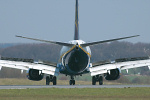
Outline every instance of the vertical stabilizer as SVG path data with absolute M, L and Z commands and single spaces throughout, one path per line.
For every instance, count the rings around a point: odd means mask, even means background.
M 78 12 L 78 0 L 76 0 L 75 13 L 75 29 L 74 40 L 79 40 L 79 25 Z

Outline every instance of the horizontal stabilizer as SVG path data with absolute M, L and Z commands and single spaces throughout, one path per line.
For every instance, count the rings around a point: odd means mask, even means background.
M 15 35 L 17 36 L 15 37 L 18 37 L 32 40 L 44 42 L 49 43 L 51 43 L 64 46 L 73 46 L 73 44 L 66 43 L 62 42 L 51 41 L 38 39 L 26 37 L 20 36 Z
M 84 47 L 98 44 L 103 43 L 115 41 L 124 39 L 131 38 L 139 36 L 140 35 L 134 35 L 136 36 L 132 36 L 120 38 L 113 39 L 101 41 L 93 42 L 82 44 L 80 45 Z

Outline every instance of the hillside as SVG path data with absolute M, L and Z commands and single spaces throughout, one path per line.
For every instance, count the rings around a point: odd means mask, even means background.
M 92 46 L 91 47 L 92 54 L 91 61 L 94 62 L 100 61 L 103 60 L 113 60 L 118 58 L 133 57 L 141 57 L 150 55 L 150 44 L 146 43 L 137 43 L 135 44 L 127 42 L 114 42 L 110 43 L 106 43 L 98 45 Z M 2 45 L 0 45 L 0 55 L 6 57 L 11 57 L 24 58 L 28 58 L 33 59 L 37 61 L 40 60 L 56 62 L 59 60 L 59 51 L 61 50 L 61 46 L 50 44 L 21 44 L 13 45 L 13 44 L 8 46 Z M 20 74 L 20 70 L 9 69 L 7 68 L 2 68 L 2 71 L 0 71 L 0 77 L 3 78 L 14 78 L 25 77 L 25 71 L 23 75 Z M 144 68 L 138 68 L 129 70 L 129 74 L 138 74 L 140 73 L 142 75 L 150 75 L 150 72 L 147 67 L 142 67 Z M 127 75 L 127 74 L 124 70 L 122 74 Z M 63 76 L 62 78 L 64 78 Z

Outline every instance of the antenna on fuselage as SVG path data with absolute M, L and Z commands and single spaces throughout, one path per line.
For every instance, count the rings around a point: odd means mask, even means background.
M 78 0 L 76 0 L 75 13 L 75 27 L 74 40 L 79 40 L 79 25 L 78 12 Z

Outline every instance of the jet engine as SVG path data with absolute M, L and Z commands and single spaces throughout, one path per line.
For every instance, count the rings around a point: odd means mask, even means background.
M 118 69 L 114 69 L 110 70 L 110 73 L 108 73 L 105 75 L 105 79 L 108 80 L 116 80 L 120 78 L 120 73 L 121 73 L 120 69 L 116 68 Z
M 29 69 L 27 72 L 27 77 L 29 80 L 38 81 L 42 80 L 44 76 L 45 75 L 41 73 L 41 71 L 33 69 Z

